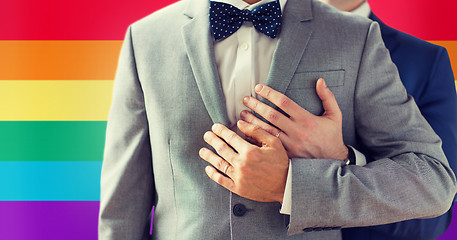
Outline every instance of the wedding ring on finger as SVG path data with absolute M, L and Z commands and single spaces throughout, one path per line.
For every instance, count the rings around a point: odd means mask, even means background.
M 227 175 L 227 171 L 230 166 L 231 165 L 227 163 L 223 170 L 223 172 L 226 176 Z
M 281 131 L 279 131 L 274 135 L 278 138 L 279 138 L 281 133 Z

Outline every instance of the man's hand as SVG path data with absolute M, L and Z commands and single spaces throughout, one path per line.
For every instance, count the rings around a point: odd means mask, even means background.
M 212 130 L 204 133 L 204 140 L 216 150 L 217 154 L 206 148 L 202 148 L 199 153 L 202 158 L 213 166 L 206 166 L 206 172 L 212 180 L 231 191 L 243 197 L 260 202 L 282 202 L 285 187 L 289 161 L 287 154 L 280 140 L 257 126 L 240 120 L 237 124 L 239 129 L 246 135 L 256 140 L 261 146 L 257 146 L 251 144 L 223 125 L 219 124 L 213 125 Z M 217 169 L 226 174 L 226 176 L 215 170 Z
M 343 160 L 347 159 L 348 154 L 348 150 L 343 141 L 342 132 L 342 115 L 335 98 L 333 94 L 328 88 L 322 78 L 317 81 L 316 88 L 317 93 L 322 102 L 325 111 L 322 116 L 316 116 L 301 107 L 286 96 L 264 85 L 258 84 L 255 89 L 256 93 L 268 100 L 277 106 L 290 116 L 289 118 L 267 105 L 252 97 L 244 97 L 244 104 L 249 108 L 260 115 L 279 129 L 257 118 L 248 111 L 241 112 L 241 118 L 246 121 L 259 126 L 266 131 L 280 139 L 287 151 L 289 158 L 313 158 L 338 159 Z

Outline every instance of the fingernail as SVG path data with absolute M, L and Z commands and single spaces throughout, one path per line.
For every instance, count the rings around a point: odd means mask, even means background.
M 248 111 L 244 110 L 240 113 L 241 118 L 245 118 L 247 116 L 247 112 Z
M 208 140 L 209 138 L 210 132 L 205 132 L 205 134 L 203 136 L 204 140 Z
M 199 155 L 202 156 L 203 156 L 204 152 L 205 154 L 205 149 L 203 148 L 202 147 L 199 151 Z
M 210 166 L 206 166 L 205 169 L 205 171 L 208 175 L 210 173 L 211 169 L 211 167 Z
M 321 81 L 321 82 L 326 89 L 327 87 L 327 86 L 324 79 L 322 78 L 320 78 L 319 81 Z
M 249 101 L 250 97 L 247 96 L 243 98 L 243 102 L 246 103 Z
M 221 126 L 221 125 L 217 123 L 215 123 L 214 125 L 213 123 L 212 130 L 214 132 L 215 132 L 222 127 Z
M 255 87 L 255 91 L 258 93 L 262 90 L 263 86 L 262 84 L 257 84 Z
M 245 121 L 241 120 L 239 120 L 238 123 L 240 125 L 244 125 L 247 123 Z

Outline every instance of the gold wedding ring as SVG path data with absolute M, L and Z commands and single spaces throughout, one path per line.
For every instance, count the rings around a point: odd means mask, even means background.
M 279 138 L 281 131 L 278 131 L 279 132 L 275 135 L 278 139 Z
M 227 162 L 227 164 L 224 168 L 223 172 L 226 176 L 227 174 L 227 169 L 229 168 L 229 164 Z

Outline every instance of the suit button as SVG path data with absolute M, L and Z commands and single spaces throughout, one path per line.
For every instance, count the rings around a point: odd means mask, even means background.
M 233 208 L 233 214 L 236 216 L 241 217 L 245 215 L 246 211 L 247 211 L 245 206 L 242 204 L 235 204 Z
M 312 232 L 313 230 L 313 228 L 306 228 L 302 230 L 305 232 Z
M 317 228 L 313 228 L 313 231 L 321 231 L 324 229 L 320 227 L 315 227 Z
M 332 230 L 332 227 L 324 227 L 323 230 L 326 231 Z

